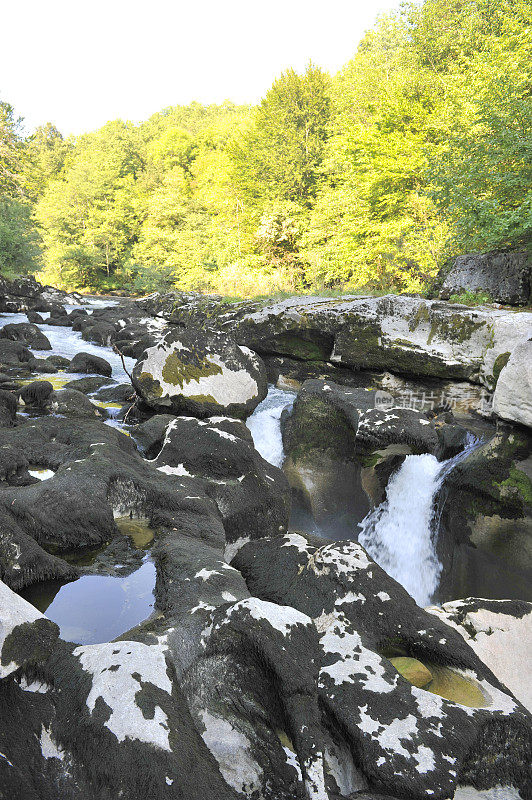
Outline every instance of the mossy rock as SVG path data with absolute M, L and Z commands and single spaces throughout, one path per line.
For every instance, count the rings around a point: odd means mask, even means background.
M 220 415 L 243 417 L 250 414 L 267 393 L 266 369 L 261 359 L 254 353 L 246 348 L 238 346 L 230 336 L 205 331 L 177 330 L 169 331 L 161 342 L 146 349 L 135 366 L 132 375 L 133 387 L 144 403 L 158 411 L 169 411 L 201 417 Z

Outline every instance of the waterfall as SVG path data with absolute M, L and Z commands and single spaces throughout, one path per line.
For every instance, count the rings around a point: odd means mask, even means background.
M 246 423 L 252 435 L 255 447 L 264 459 L 275 466 L 280 467 L 284 459 L 284 454 L 280 420 L 283 409 L 292 407 L 296 394 L 270 386 L 267 396 L 257 407 Z
M 389 481 L 384 502 L 369 513 L 361 523 L 358 540 L 376 562 L 392 577 L 404 587 L 420 606 L 429 605 L 438 585 L 442 566 L 439 562 L 435 548 L 438 533 L 440 513 L 436 512 L 436 498 L 447 476 L 480 442 L 470 433 L 462 453 L 441 463 L 432 455 L 409 455 Z

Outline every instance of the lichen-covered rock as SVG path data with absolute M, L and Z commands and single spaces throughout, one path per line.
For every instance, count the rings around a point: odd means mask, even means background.
M 532 711 L 532 685 L 529 679 L 530 665 L 530 653 L 532 649 L 532 604 L 517 600 L 493 600 L 469 598 L 464 600 L 446 603 L 441 607 L 429 607 L 427 610 L 459 631 L 469 645 L 500 681 L 506 685 L 523 705 Z
M 239 540 L 277 534 L 286 530 L 290 511 L 290 497 L 289 488 L 282 472 L 264 460 L 254 448 L 252 438 L 244 423 L 233 419 L 217 417 L 202 420 L 186 417 L 177 417 L 164 430 L 160 451 L 153 462 L 157 469 L 166 474 L 205 480 L 207 493 L 217 504 L 223 522 L 227 546 Z
M 41 662 L 50 655 L 59 635 L 59 629 L 55 624 L 47 619 L 30 604 L 12 591 L 0 579 L 0 681 L 21 667 Z
M 237 341 L 264 355 L 282 354 L 306 360 L 323 360 L 354 369 L 387 370 L 399 374 L 429 376 L 482 383 L 490 389 L 495 385 L 499 358 L 527 338 L 532 321 L 532 313 L 524 311 L 511 311 L 486 307 L 472 308 L 405 295 L 389 295 L 380 298 L 348 296 L 338 299 L 307 297 L 295 297 L 269 304 L 236 304 L 217 316 L 216 325 L 234 335 Z
M 443 299 L 448 299 L 453 294 L 459 294 L 465 291 L 486 293 L 494 301 L 511 305 L 524 305 L 529 301 L 531 290 L 531 257 L 526 251 L 494 251 L 486 253 L 476 253 L 459 256 L 446 276 L 439 295 Z
M 530 720 L 526 712 L 455 631 L 418 607 L 406 592 L 369 559 L 361 546 L 353 542 L 318 545 L 299 535 L 292 534 L 272 540 L 262 539 L 242 546 L 232 563 L 242 572 L 253 595 L 271 603 L 295 609 L 312 620 L 318 634 L 318 649 L 314 658 L 319 668 L 318 693 L 321 707 L 332 729 L 340 729 L 366 779 L 374 790 L 415 799 L 430 796 L 449 799 L 458 784 L 473 784 L 485 788 L 502 783 L 524 788 L 527 780 Z M 434 676 L 427 688 L 417 688 L 399 673 L 390 660 L 399 656 L 418 659 Z M 516 745 L 504 764 L 493 755 L 500 752 L 501 738 Z M 289 652 L 291 641 L 287 635 L 285 647 Z
M 506 420 L 524 425 L 532 428 L 532 338 L 519 344 L 513 349 L 509 358 L 499 374 L 493 398 L 493 411 L 500 417 Z
M 133 384 L 138 394 L 147 405 L 160 411 L 168 410 L 200 417 L 212 416 L 220 413 L 241 417 L 250 414 L 266 395 L 267 385 L 265 369 L 261 359 L 248 349 L 239 346 L 228 336 L 216 334 L 206 336 L 197 332 L 175 330 L 170 332 L 156 345 L 147 349 L 135 366 L 132 376 Z

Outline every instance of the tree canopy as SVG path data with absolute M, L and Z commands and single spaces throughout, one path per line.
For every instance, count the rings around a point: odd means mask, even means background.
M 24 138 L 11 105 L 0 102 L 0 269 L 15 272 L 40 270 L 43 280 L 71 288 L 150 290 L 176 287 L 236 295 L 333 288 L 423 292 L 449 257 L 468 251 L 530 246 L 532 222 L 532 0 L 427 0 L 402 6 L 401 12 L 383 16 L 361 41 L 351 60 L 333 77 L 311 63 L 301 75 L 291 68 L 280 74 L 257 107 L 224 104 L 168 107 L 139 125 L 117 120 L 76 139 L 65 139 L 50 122 Z

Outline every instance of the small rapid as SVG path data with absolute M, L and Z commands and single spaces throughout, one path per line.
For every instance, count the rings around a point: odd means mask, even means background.
M 46 335 L 52 347 L 51 351 L 45 350 L 31 349 L 35 357 L 44 359 L 52 354 L 71 359 L 79 352 L 85 352 L 105 358 L 110 364 L 112 368 L 112 377 L 109 382 L 127 383 L 130 379 L 124 368 L 121 357 L 110 347 L 91 343 L 83 340 L 81 332 L 73 331 L 70 327 L 47 325 L 46 320 L 42 323 L 37 323 L 37 327 Z M 67 311 L 83 309 L 90 314 L 96 308 L 112 307 L 117 301 L 89 300 L 83 303 L 63 305 Z M 0 327 L 12 323 L 28 322 L 26 313 L 0 313 Z M 125 357 L 124 362 L 128 371 L 131 371 L 135 363 L 134 359 Z M 77 373 L 68 373 L 68 381 L 87 376 Z M 40 374 L 39 379 L 46 380 L 50 377 L 46 374 Z M 48 317 L 48 313 L 41 313 L 42 318 Z
M 450 459 L 440 462 L 431 454 L 407 456 L 401 466 L 389 481 L 384 502 L 370 512 L 360 524 L 359 542 L 373 559 L 392 577 L 402 585 L 420 606 L 429 605 L 438 586 L 442 567 L 436 552 L 436 547 L 441 509 L 436 509 L 436 500 L 447 476 L 480 442 L 471 433 L 462 452 Z

